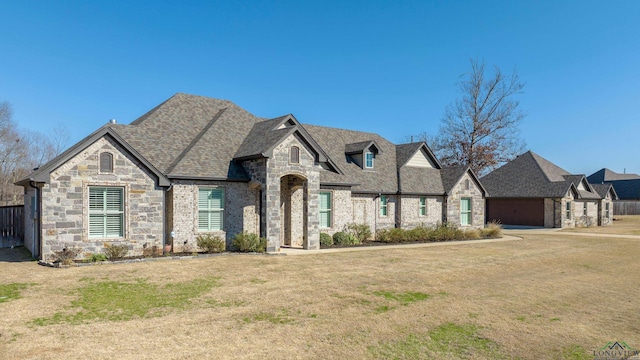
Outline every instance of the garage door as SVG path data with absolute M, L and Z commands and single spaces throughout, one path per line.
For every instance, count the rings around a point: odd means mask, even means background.
M 544 199 L 487 199 L 487 221 L 498 221 L 503 224 L 510 225 L 544 226 Z

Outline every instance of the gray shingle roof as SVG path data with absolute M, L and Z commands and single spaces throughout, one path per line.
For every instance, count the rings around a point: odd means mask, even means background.
M 592 174 L 588 177 L 588 181 L 592 184 L 599 184 L 607 182 L 621 180 L 625 180 L 640 179 L 640 175 L 636 174 L 622 174 L 614 172 L 606 168 L 604 168 Z
M 481 179 L 482 183 L 487 190 L 489 197 L 504 198 L 554 198 L 563 197 L 572 187 L 576 189 L 571 180 L 567 180 L 564 176 L 571 174 L 545 159 L 530 151 L 528 151 L 488 174 Z
M 396 193 L 398 188 L 396 166 L 395 145 L 385 139 L 378 134 L 333 128 L 311 125 L 302 125 L 319 145 L 344 173 L 340 174 L 328 171 L 322 171 L 320 175 L 321 183 L 342 184 L 358 184 L 351 188 L 354 192 L 390 193 Z M 364 170 L 354 162 L 345 153 L 346 145 L 354 143 L 375 141 L 381 152 L 375 158 L 373 170 Z
M 592 188 L 598 193 L 601 199 L 603 199 L 606 197 L 607 193 L 611 192 L 612 194 L 612 199 L 616 200 L 618 197 L 613 185 L 609 184 L 591 184 Z
M 170 177 L 212 178 L 225 179 L 248 179 L 244 169 L 232 160 L 236 151 L 255 124 L 261 120 L 229 101 L 178 93 L 157 107 L 128 125 L 114 125 L 114 129 L 145 158 Z

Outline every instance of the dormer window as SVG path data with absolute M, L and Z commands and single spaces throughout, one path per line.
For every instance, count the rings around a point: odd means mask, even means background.
M 113 157 L 112 153 L 104 152 L 100 154 L 99 167 L 101 173 L 109 173 L 113 172 Z
M 292 146 L 290 149 L 290 163 L 299 163 L 299 147 L 295 146 Z
M 365 168 L 372 169 L 374 166 L 374 155 L 372 152 L 368 151 L 365 154 Z

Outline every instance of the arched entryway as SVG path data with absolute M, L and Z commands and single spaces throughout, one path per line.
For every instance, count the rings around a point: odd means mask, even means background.
M 307 194 L 308 182 L 306 178 L 300 175 L 291 174 L 280 177 L 280 217 L 281 221 L 280 244 L 284 246 L 299 248 L 306 248 L 308 232 L 307 217 L 308 201 Z

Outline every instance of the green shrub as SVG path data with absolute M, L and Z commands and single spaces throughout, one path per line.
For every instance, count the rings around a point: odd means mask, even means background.
M 79 248 L 70 246 L 66 246 L 60 251 L 55 251 L 53 255 L 54 262 L 59 262 L 65 265 L 70 265 L 82 250 Z
M 199 234 L 196 238 L 197 246 L 202 249 L 207 253 L 220 253 L 224 251 L 226 245 L 224 239 L 217 235 L 207 234 Z
M 432 231 L 430 236 L 430 240 L 437 241 L 447 241 L 459 239 L 464 239 L 464 232 L 458 228 L 455 224 L 446 222 L 441 224 L 440 224 Z
M 107 259 L 106 255 L 104 254 L 90 254 L 92 255 L 88 257 L 88 260 L 91 262 L 97 262 L 106 261 Z
M 336 232 L 333 236 L 333 241 L 335 244 L 342 245 L 358 245 L 362 243 L 353 235 L 354 234 L 343 232 Z
M 430 235 L 432 231 L 431 229 L 421 226 L 417 227 L 407 231 L 405 231 L 405 241 L 427 241 L 430 239 Z
M 257 252 L 262 253 L 266 252 L 266 248 L 267 240 L 258 236 L 257 234 L 246 232 L 236 234 L 232 242 L 232 244 L 238 251 L 243 252 Z
M 351 234 L 361 243 L 365 241 L 370 239 L 372 235 L 371 229 L 370 229 L 369 225 L 365 224 L 350 223 L 350 224 L 345 225 L 343 231 L 347 233 Z
M 500 223 L 495 221 L 492 221 L 487 224 L 484 229 L 481 229 L 481 236 L 484 238 L 498 238 L 502 237 L 502 228 Z
M 377 232 L 376 240 L 388 243 L 399 243 L 405 241 L 406 237 L 406 231 L 400 228 L 389 228 L 387 229 L 382 229 Z
M 480 231 L 476 229 L 469 229 L 471 230 L 467 230 L 463 231 L 463 239 L 466 240 L 470 240 L 479 239 L 481 238 Z
M 323 246 L 332 246 L 333 244 L 333 240 L 332 236 L 326 233 L 320 233 L 320 245 Z
M 119 245 L 105 244 L 105 246 L 103 250 L 105 255 L 107 259 L 112 260 L 117 260 L 122 258 L 126 256 L 128 252 L 128 247 L 125 245 Z

